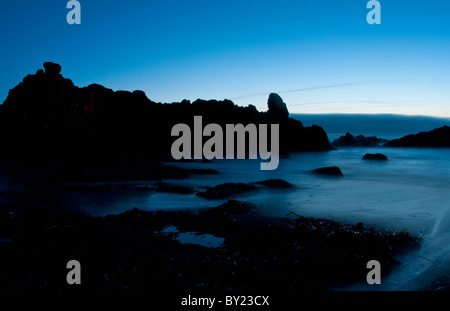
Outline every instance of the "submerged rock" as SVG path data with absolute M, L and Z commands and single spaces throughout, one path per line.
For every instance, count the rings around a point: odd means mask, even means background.
M 250 183 L 229 183 L 221 184 L 211 188 L 208 188 L 206 191 L 197 193 L 197 195 L 205 198 L 212 199 L 226 198 L 236 194 L 244 193 L 254 191 L 264 187 L 275 189 L 275 188 L 282 189 L 292 188 L 294 186 L 292 184 L 284 180 L 280 179 L 271 179 L 262 181 Z
M 388 159 L 386 155 L 380 153 L 374 154 L 368 153 L 364 155 L 362 159 L 367 160 L 387 161 Z
M 213 199 L 225 198 L 229 197 L 233 195 L 257 190 L 256 186 L 250 184 L 240 183 L 224 183 L 226 184 L 221 184 L 211 188 L 207 189 L 206 191 L 197 193 L 197 195 L 204 198 Z
M 339 167 L 333 166 L 331 167 L 327 167 L 314 169 L 312 172 L 317 173 L 315 174 L 330 176 L 342 177 L 344 176 L 342 172 Z
M 259 185 L 261 185 L 270 188 L 282 188 L 287 189 L 285 188 L 290 188 L 294 187 L 292 184 L 284 180 L 280 179 L 269 179 L 271 180 L 266 180 L 253 183 Z
M 186 169 L 186 172 L 189 174 L 206 175 L 216 175 L 220 174 L 220 172 L 216 170 L 212 169 Z
M 157 186 L 156 191 L 161 192 L 169 193 L 186 194 L 190 194 L 196 192 L 190 187 L 183 186 L 179 185 L 176 185 L 164 183 L 158 183 Z

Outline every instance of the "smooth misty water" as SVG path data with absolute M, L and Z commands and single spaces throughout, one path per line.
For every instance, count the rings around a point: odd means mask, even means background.
M 210 168 L 223 172 L 219 175 L 194 175 L 184 180 L 165 180 L 169 183 L 193 187 L 201 191 L 203 187 L 229 182 L 254 182 L 274 178 L 281 178 L 296 185 L 294 189 L 272 190 L 265 189 L 233 198 L 248 201 L 256 204 L 260 213 L 264 215 L 284 217 L 291 211 L 304 216 L 325 218 L 347 223 L 364 222 L 366 226 L 372 226 L 380 230 L 406 231 L 423 238 L 423 245 L 419 250 L 411 252 L 401 259 L 402 263 L 390 276 L 384 279 L 381 286 L 373 287 L 363 284 L 341 289 L 388 290 L 412 290 L 421 288 L 437 277 L 450 274 L 450 149 L 380 148 L 344 148 L 334 151 L 315 153 L 297 153 L 280 160 L 279 168 L 274 171 L 260 171 L 260 160 L 223 160 L 210 163 L 178 163 L 183 168 Z M 60 206 L 67 206 L 96 215 L 119 213 L 134 207 L 147 210 L 197 209 L 197 208 L 218 206 L 227 200 L 207 200 L 192 194 L 187 195 L 139 191 L 132 193 L 118 190 L 99 194 L 95 193 L 43 193 L 25 196 L 17 194 L 16 200 L 27 200 L 36 204 L 52 196 L 53 203 Z M 340 167 L 345 177 L 341 178 L 320 177 L 309 173 L 312 169 L 335 165 Z M 383 162 L 361 160 L 366 152 L 374 153 L 379 152 L 388 155 L 389 161 Z M 129 182 L 128 185 L 153 185 L 154 182 Z M 124 185 L 118 184 L 117 189 Z
M 210 186 L 227 182 L 251 182 L 274 178 L 282 178 L 292 183 L 297 187 L 293 190 L 265 190 L 237 197 L 257 204 L 261 213 L 270 216 L 285 216 L 291 211 L 304 216 L 321 217 L 347 223 L 363 222 L 380 230 L 406 231 L 423 238 L 423 244 L 419 250 L 409 253 L 401 259 L 402 263 L 388 278 L 384 279 L 382 286 L 370 287 L 364 284 L 345 289 L 413 290 L 421 288 L 437 277 L 450 274 L 450 195 L 449 191 L 450 177 L 450 149 L 382 148 L 343 148 L 339 150 L 322 153 L 306 153 L 292 154 L 290 158 L 281 160 L 279 168 L 275 171 L 259 171 L 259 161 L 217 161 L 201 166 L 219 170 L 226 173 L 216 176 L 199 176 L 175 183 L 190 186 Z M 212 206 L 221 204 L 224 200 L 204 200 L 191 195 L 188 199 L 184 196 L 159 195 L 146 202 L 146 208 L 155 209 L 160 203 L 164 206 L 189 208 L 201 205 Z M 344 174 L 345 178 L 325 178 L 310 174 L 311 169 L 333 165 L 339 166 Z M 389 162 L 366 161 L 361 159 L 366 152 L 374 153 L 381 152 L 388 156 Z M 199 167 L 199 164 L 185 162 L 184 167 Z
M 210 163 L 180 163 L 176 165 L 186 168 L 209 168 L 221 171 L 221 175 L 195 175 L 183 180 L 168 180 L 164 182 L 193 187 L 201 191 L 203 187 L 229 182 L 254 182 L 274 178 L 281 178 L 296 185 L 294 189 L 273 190 L 265 189 L 233 198 L 247 201 L 257 204 L 259 213 L 269 216 L 285 216 L 291 211 L 304 216 L 325 218 L 347 223 L 363 222 L 380 230 L 406 231 L 424 238 L 420 249 L 409 253 L 401 260 L 402 264 L 389 276 L 383 279 L 381 286 L 373 287 L 363 284 L 341 289 L 388 290 L 409 290 L 420 289 L 439 276 L 450 275 L 450 149 L 408 148 L 380 148 L 344 148 L 328 152 L 291 154 L 289 158 L 282 158 L 278 169 L 274 171 L 260 171 L 260 160 L 216 160 Z M 195 209 L 220 205 L 227 200 L 207 200 L 192 194 L 187 195 L 139 191 L 123 191 L 124 183 L 117 183 L 116 190 L 102 193 L 65 192 L 59 191 L 27 192 L 26 186 L 16 186 L 14 191 L 0 187 L 3 194 L 0 199 L 4 201 L 37 205 L 49 205 L 72 208 L 96 215 L 120 213 L 135 207 L 147 210 Z M 339 166 L 345 178 L 321 177 L 310 173 L 310 170 L 327 166 Z M 381 162 L 362 160 L 363 154 L 380 152 L 388 155 L 389 161 Z M 152 186 L 154 181 L 146 182 L 126 182 L 131 186 Z

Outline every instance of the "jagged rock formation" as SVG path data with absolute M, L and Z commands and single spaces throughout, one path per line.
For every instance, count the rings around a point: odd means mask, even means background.
M 334 141 L 332 142 L 332 146 L 335 147 L 374 147 L 379 146 L 384 144 L 388 141 L 387 140 L 375 137 L 375 136 L 370 137 L 366 137 L 362 135 L 354 136 L 350 133 L 346 133 L 346 135 L 340 137 Z
M 280 152 L 307 150 L 329 150 L 330 146 L 327 135 L 320 126 L 304 127 L 301 122 L 289 117 L 286 106 L 279 95 L 271 94 L 268 102 L 269 112 L 258 112 L 254 106 L 240 107 L 229 100 L 197 100 L 192 103 L 186 100 L 170 104 L 154 103 L 141 91 L 114 91 L 97 84 L 79 88 L 60 74 L 62 66 L 47 61 L 44 65 L 45 72 L 41 69 L 34 74 L 26 76 L 21 83 L 11 90 L 7 98 L 0 107 L 0 136 L 3 146 L 3 157 L 18 158 L 35 158 L 40 156 L 44 159 L 90 159 L 94 157 L 108 159 L 121 157 L 130 158 L 153 158 L 157 159 L 170 158 L 170 147 L 176 138 L 171 136 L 171 129 L 175 124 L 184 123 L 193 126 L 194 115 L 201 115 L 205 124 L 216 123 L 221 125 L 242 123 L 267 124 L 280 123 Z

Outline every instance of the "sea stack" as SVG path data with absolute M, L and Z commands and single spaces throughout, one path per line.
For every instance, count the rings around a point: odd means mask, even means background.
M 279 95 L 275 93 L 271 93 L 269 96 L 268 101 L 268 114 L 277 118 L 286 118 L 290 115 L 289 114 L 287 107 L 283 100 Z

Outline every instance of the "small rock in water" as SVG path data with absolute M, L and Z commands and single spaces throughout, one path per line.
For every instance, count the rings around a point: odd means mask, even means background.
M 363 159 L 366 160 L 375 160 L 384 161 L 388 160 L 387 156 L 384 155 L 380 153 L 374 154 L 368 153 L 364 155 Z
M 339 167 L 333 166 L 332 167 L 328 167 L 320 168 L 313 170 L 313 172 L 318 174 L 323 175 L 333 176 L 342 177 L 344 176 L 342 172 Z
M 271 180 L 266 180 L 258 182 L 253 183 L 256 184 L 257 184 L 265 186 L 269 188 L 292 188 L 293 186 L 292 184 L 282 179 L 269 179 Z

